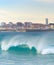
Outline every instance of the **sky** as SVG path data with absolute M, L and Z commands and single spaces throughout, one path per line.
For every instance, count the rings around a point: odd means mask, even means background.
M 54 0 L 0 0 L 0 22 L 7 22 L 5 23 L 12 22 L 14 23 L 19 22 L 28 22 L 41 23 L 45 23 L 45 18 L 48 18 L 49 19 L 49 23 L 53 23 L 52 22 L 54 23 Z

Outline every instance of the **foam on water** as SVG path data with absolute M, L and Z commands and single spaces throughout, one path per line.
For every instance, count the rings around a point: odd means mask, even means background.
M 46 48 L 48 49 L 43 49 L 41 53 L 42 54 L 54 54 L 54 48 Z

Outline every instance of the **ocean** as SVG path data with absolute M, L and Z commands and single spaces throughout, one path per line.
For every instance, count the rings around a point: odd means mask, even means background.
M 46 32 L 40 31 L 42 32 L 0 32 L 0 65 L 54 65 L 54 31 L 49 31 L 51 32 L 47 31 Z

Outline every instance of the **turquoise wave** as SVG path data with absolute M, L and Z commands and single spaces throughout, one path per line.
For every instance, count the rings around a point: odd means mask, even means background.
M 0 32 L 0 51 L 9 51 L 7 52 L 12 53 L 25 54 L 43 54 L 41 53 L 45 54 L 49 52 L 48 51 L 51 53 L 51 50 L 50 50 L 52 46 L 54 47 L 54 32 L 25 32 L 27 33 L 23 32 L 25 33 L 20 32 L 22 33 L 16 32 Z M 49 46 L 51 46 L 49 50 L 48 49 L 46 53 L 45 52 L 45 51 L 48 47 Z M 54 48 L 52 49 L 54 50 Z
M 18 54 L 31 55 L 37 55 L 37 49 L 35 47 L 29 48 L 29 46 L 24 44 L 16 46 L 12 46 L 7 50 L 5 51 L 12 54 Z M 4 51 L 2 50 L 0 46 L 0 53 Z
M 17 45 L 19 46 L 14 46 L 10 47 L 7 51 L 10 53 L 12 53 L 17 54 L 15 53 L 20 54 L 28 54 L 26 55 L 31 54 L 36 55 L 37 53 L 37 49 L 34 47 L 31 48 L 31 49 L 26 45 Z

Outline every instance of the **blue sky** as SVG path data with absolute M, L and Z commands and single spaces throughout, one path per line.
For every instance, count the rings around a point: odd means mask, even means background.
M 26 22 L 24 21 L 28 21 L 29 23 L 29 21 L 39 23 L 45 23 L 45 18 L 49 18 L 49 22 L 53 22 L 54 20 L 54 0 L 0 0 L 0 22 L 7 22 L 11 21 L 11 22 L 15 23 L 19 21 Z

